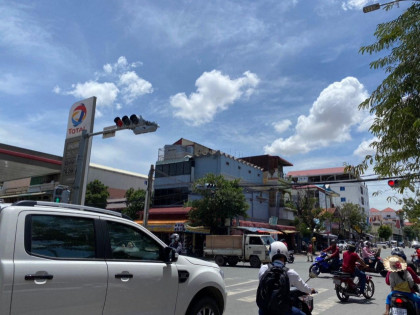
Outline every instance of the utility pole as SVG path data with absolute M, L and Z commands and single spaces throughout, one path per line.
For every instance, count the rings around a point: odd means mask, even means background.
M 153 179 L 154 169 L 154 165 L 152 164 L 150 168 L 150 170 L 148 176 L 147 188 L 146 192 L 144 208 L 143 225 L 146 229 L 147 228 L 148 222 L 148 217 L 150 205 L 150 201 L 152 189 Z

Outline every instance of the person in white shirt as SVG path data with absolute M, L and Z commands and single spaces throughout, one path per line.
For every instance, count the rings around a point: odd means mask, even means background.
M 276 241 L 270 245 L 270 257 L 272 261 L 272 265 L 282 267 L 282 268 L 286 265 L 287 259 L 288 250 L 284 243 Z M 306 284 L 295 270 L 287 268 L 287 275 L 289 279 L 290 287 L 296 287 L 298 290 L 308 294 L 316 293 L 316 290 L 310 287 Z M 269 265 L 265 264 L 260 267 L 259 274 L 259 281 L 270 266 Z M 300 310 L 293 306 L 290 314 L 304 314 Z M 260 309 L 259 314 L 264 314 Z

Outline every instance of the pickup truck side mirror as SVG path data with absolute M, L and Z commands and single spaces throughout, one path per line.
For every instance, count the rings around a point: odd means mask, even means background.
M 176 253 L 175 249 L 172 248 L 168 246 L 166 247 L 164 247 L 162 251 L 162 258 L 165 263 L 169 263 L 176 262 L 178 258 L 178 254 Z

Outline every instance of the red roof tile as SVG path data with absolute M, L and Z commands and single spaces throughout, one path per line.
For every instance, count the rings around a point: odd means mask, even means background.
M 376 212 L 381 212 L 379 210 L 375 208 L 371 208 L 370 211 L 371 213 Z
M 387 208 L 381 211 L 384 212 L 396 212 L 396 211 L 389 207 Z
M 316 169 L 310 170 L 292 171 L 287 173 L 287 176 L 293 176 L 291 177 L 302 176 L 313 176 L 320 175 L 339 174 L 343 174 L 345 169 L 345 167 L 335 167 L 333 168 Z

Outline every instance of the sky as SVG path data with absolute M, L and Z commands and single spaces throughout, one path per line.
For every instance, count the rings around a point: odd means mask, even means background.
M 0 143 L 57 155 L 63 155 L 69 109 L 76 102 L 92 96 L 97 96 L 94 132 L 114 124 L 114 117 L 135 114 L 160 125 L 156 132 L 137 135 L 128 130 L 120 131 L 112 138 L 93 137 L 91 162 L 145 175 L 158 158 L 160 148 L 184 138 L 237 157 L 267 154 L 279 156 L 293 164 L 284 172 L 358 164 L 370 152 L 369 145 L 374 136 L 368 131 L 373 118 L 368 112 L 359 110 L 358 106 L 387 77 L 383 71 L 370 69 L 369 64 L 380 56 L 359 53 L 359 47 L 375 43 L 374 33 L 378 24 L 394 19 L 409 7 L 410 1 L 402 2 L 390 11 L 380 10 L 365 14 L 361 8 L 374 2 L 367 0 L 296 0 L 232 1 L 228 0 L 128 1 L 80 1 L 68 0 L 12 1 L 0 0 Z M 370 207 L 381 210 L 387 207 L 399 209 L 398 205 L 386 202 L 386 197 L 396 195 L 384 181 L 368 183 L 369 193 L 380 192 L 379 197 L 370 196 Z M 367 178 L 374 177 L 373 171 L 367 171 Z

